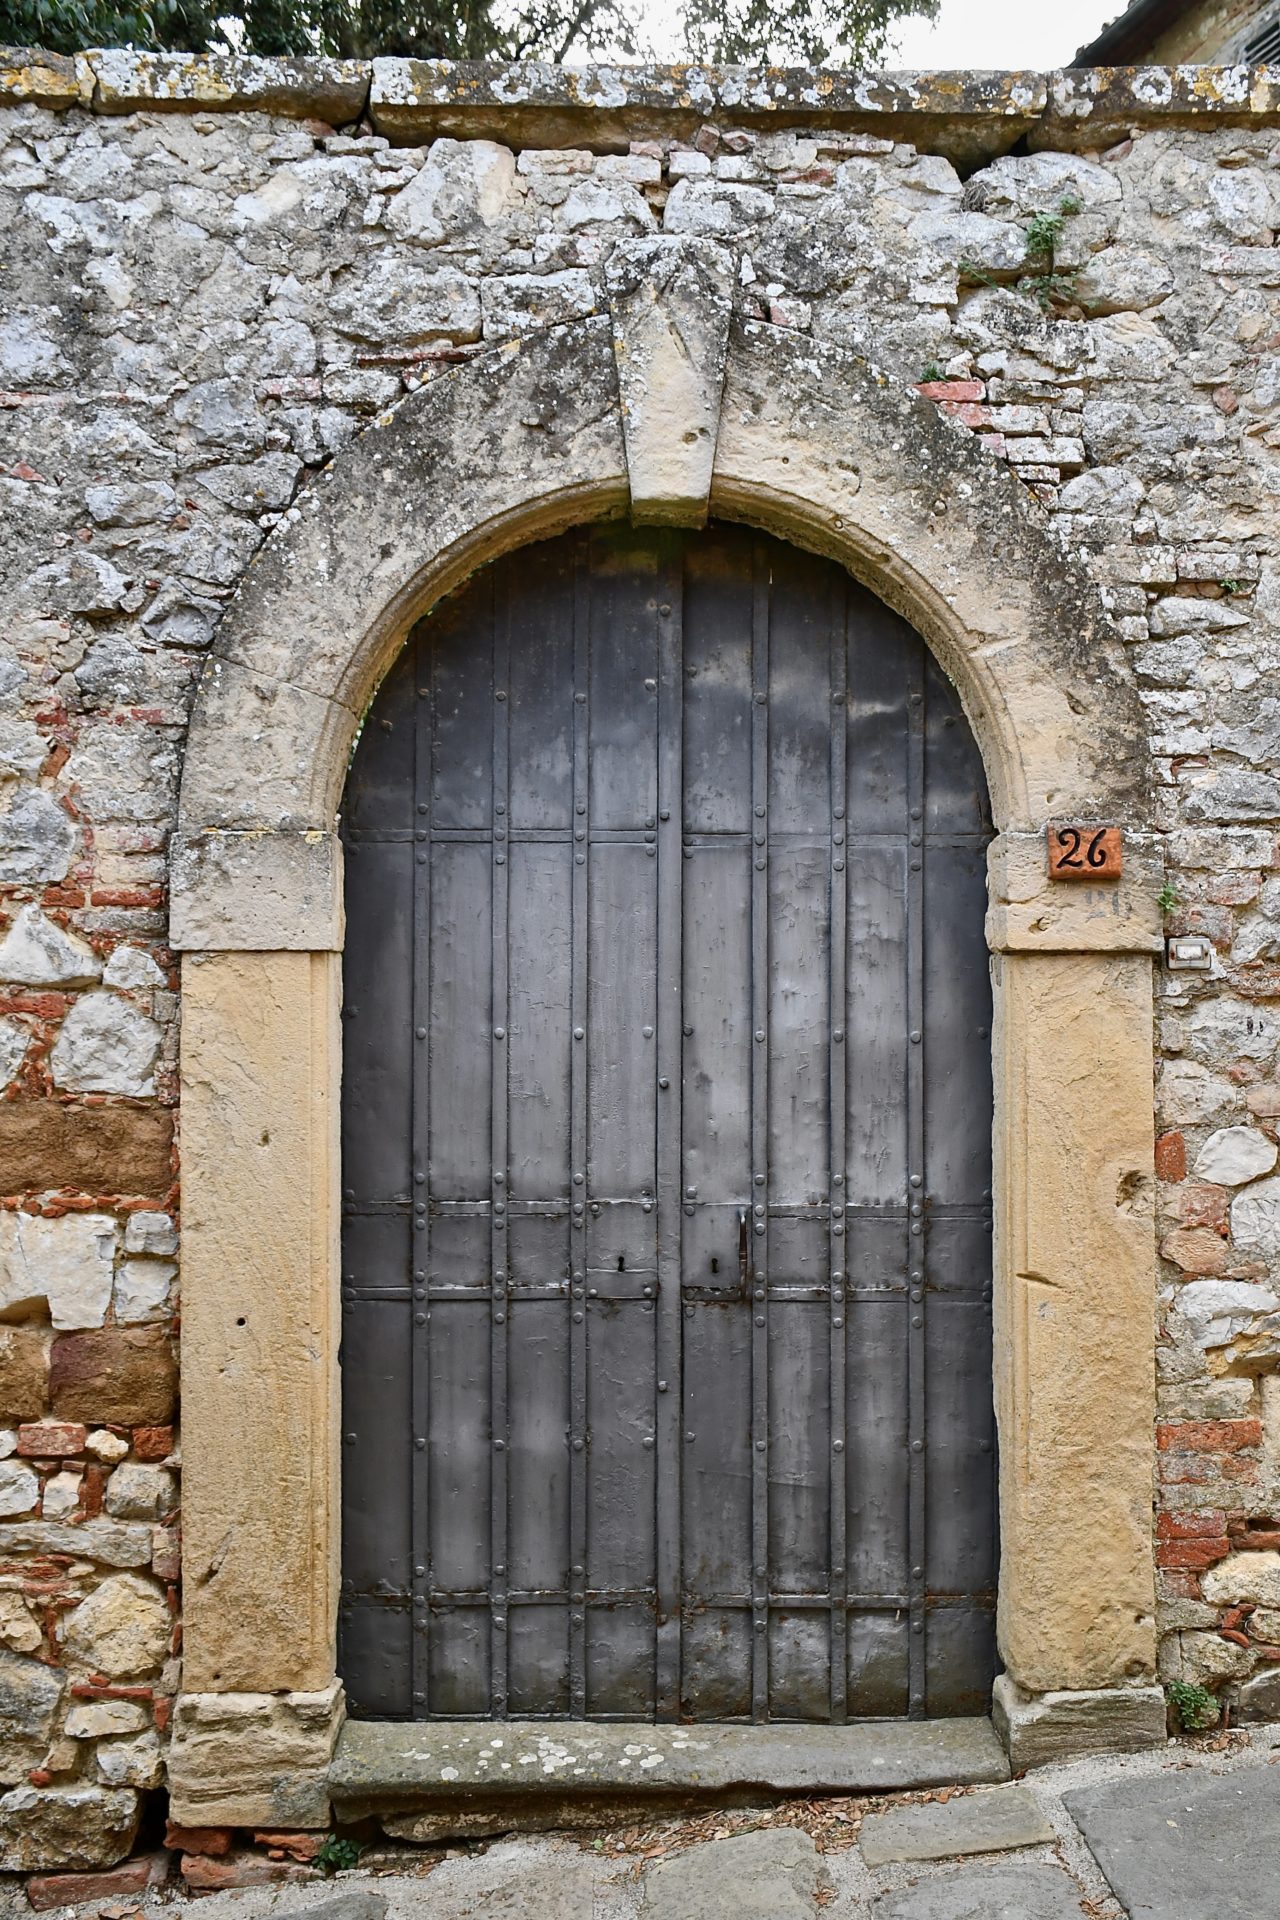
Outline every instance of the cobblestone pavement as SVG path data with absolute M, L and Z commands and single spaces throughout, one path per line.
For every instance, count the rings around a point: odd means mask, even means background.
M 1280 1912 L 1280 1727 L 1265 1727 L 1125 1758 L 1095 1758 L 1041 1771 L 1009 1785 L 868 1798 L 794 1801 L 588 1833 L 511 1837 L 456 1847 L 368 1847 L 359 1868 L 330 1881 L 222 1891 L 197 1898 L 167 1889 L 133 1901 L 96 1902 L 75 1911 L 107 1920 L 167 1920 L 198 1908 L 201 1920 L 722 1920 L 1082 1920 L 1260 1920 Z M 6 1878 L 0 1897 L 3 1920 L 31 1913 L 20 1881 Z

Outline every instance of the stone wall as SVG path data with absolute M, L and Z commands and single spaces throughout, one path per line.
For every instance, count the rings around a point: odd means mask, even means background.
M 1280 127 L 1268 75 L 984 76 L 972 82 L 795 75 L 775 87 L 730 76 L 466 74 L 387 61 L 361 68 L 92 56 L 74 64 L 20 55 L 0 76 L 0 386 L 0 997 L 0 1868 L 109 1861 L 130 1844 L 141 1791 L 157 1783 L 179 1669 L 175 1340 L 179 1282 L 176 1120 L 177 978 L 166 941 L 166 857 L 191 696 L 222 611 L 261 545 L 313 476 L 409 391 L 508 341 L 604 310 L 606 262 L 619 239 L 661 232 L 714 237 L 735 253 L 740 313 L 777 329 L 854 349 L 1010 467 L 1102 586 L 1149 720 L 1151 812 L 1165 848 L 1169 931 L 1208 937 L 1211 972 L 1158 972 L 1159 1426 L 1154 1441 L 1162 1670 L 1280 1715 L 1280 556 Z

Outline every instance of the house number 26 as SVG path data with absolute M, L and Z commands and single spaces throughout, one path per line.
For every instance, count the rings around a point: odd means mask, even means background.
M 1094 824 L 1054 824 L 1047 828 L 1049 874 L 1053 880 L 1094 882 L 1118 879 L 1122 872 L 1122 843 L 1120 827 Z

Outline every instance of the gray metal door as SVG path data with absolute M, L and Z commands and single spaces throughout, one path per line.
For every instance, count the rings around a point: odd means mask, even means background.
M 994 1668 L 995 1498 L 991 1369 L 990 992 L 983 928 L 988 811 L 980 759 L 954 692 L 913 630 L 833 565 L 736 526 L 686 536 L 613 526 L 533 545 L 488 568 L 421 621 L 367 716 L 348 782 L 343 1143 L 343 1671 L 354 1715 L 835 1720 L 985 1712 Z

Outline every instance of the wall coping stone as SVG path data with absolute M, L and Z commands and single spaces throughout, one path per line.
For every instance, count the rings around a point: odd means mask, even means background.
M 422 144 L 443 135 L 493 139 L 524 148 L 573 147 L 624 151 L 632 138 L 688 138 L 709 121 L 765 131 L 796 127 L 893 138 L 975 167 L 1006 152 L 1024 137 L 1033 148 L 1095 150 L 1138 131 L 1207 127 L 1268 128 L 1280 125 L 1280 67 L 1128 67 L 1029 72 L 892 73 L 810 68 L 704 68 L 699 66 L 459 62 L 384 58 L 366 61 L 97 50 L 66 57 L 28 48 L 0 48 L 0 104 L 121 114 L 143 111 L 257 111 L 348 126 L 367 112 L 376 130 L 395 144 Z

